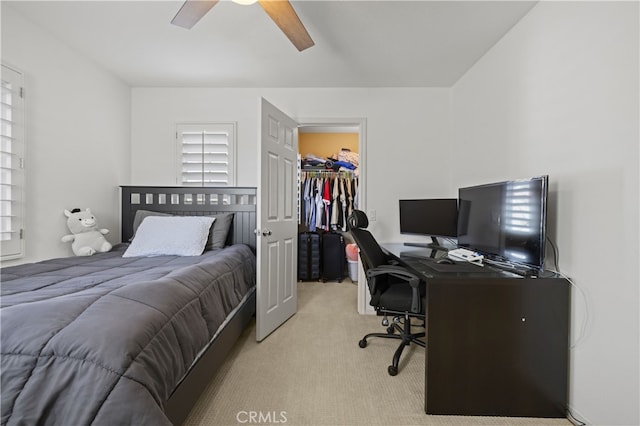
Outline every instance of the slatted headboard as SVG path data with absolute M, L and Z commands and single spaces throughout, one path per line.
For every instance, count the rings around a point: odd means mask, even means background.
M 234 213 L 233 223 L 228 240 L 233 244 L 246 244 L 255 250 L 256 244 L 256 237 L 254 233 L 256 226 L 256 188 L 250 187 L 167 187 L 145 186 L 121 186 L 121 211 L 122 241 L 127 242 L 133 235 L 133 223 L 135 215 L 138 210 L 147 210 L 180 215 L 208 215 L 224 213 Z

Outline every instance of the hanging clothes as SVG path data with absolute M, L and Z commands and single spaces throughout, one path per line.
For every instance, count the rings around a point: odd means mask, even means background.
M 328 231 L 335 230 L 347 231 L 347 217 L 353 211 L 357 197 L 358 179 L 354 173 L 342 171 L 338 172 L 330 171 L 301 171 L 301 177 L 302 187 L 301 191 L 303 195 L 301 201 L 301 222 L 312 232 L 320 230 Z
M 324 205 L 323 228 L 324 230 L 328 231 L 332 228 L 330 228 L 331 204 L 330 177 L 324 178 L 323 187 L 323 197 L 322 195 Z
M 331 222 L 330 222 L 332 229 L 336 229 L 338 224 L 340 214 L 339 211 L 340 209 L 341 211 L 339 198 L 340 194 L 339 183 L 339 178 L 335 177 L 334 176 L 332 184 L 332 201 Z
M 323 217 L 324 208 L 324 204 L 322 196 L 323 186 L 323 180 L 324 179 L 320 178 L 315 180 L 315 189 L 316 187 L 315 198 L 316 209 L 315 216 L 315 227 L 319 229 L 323 229 L 322 223 Z

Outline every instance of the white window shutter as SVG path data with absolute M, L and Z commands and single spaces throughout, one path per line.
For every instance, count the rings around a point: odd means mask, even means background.
M 176 180 L 179 185 L 192 186 L 235 186 L 235 123 L 208 123 L 206 124 L 178 124 L 176 133 L 177 139 L 178 175 Z
M 0 152 L 0 233 L 1 255 L 3 260 L 21 257 L 24 253 L 23 227 L 24 217 L 24 98 L 23 78 L 21 73 L 2 64 L 1 81 L 1 98 L 0 137 L 1 141 Z

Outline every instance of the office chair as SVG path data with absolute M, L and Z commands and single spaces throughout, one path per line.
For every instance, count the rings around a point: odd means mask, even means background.
M 374 337 L 397 339 L 402 340 L 394 354 L 392 363 L 388 368 L 388 375 L 395 376 L 398 372 L 399 360 L 405 347 L 412 343 L 425 347 L 425 341 L 419 338 L 425 337 L 425 332 L 411 333 L 411 318 L 421 319 L 424 325 L 425 309 L 424 303 L 425 291 L 425 285 L 417 275 L 401 266 L 392 264 L 390 257 L 385 254 L 370 232 L 365 229 L 368 225 L 368 219 L 365 213 L 356 209 L 348 218 L 349 229 L 358 247 L 371 297 L 370 305 L 374 307 L 379 314 L 384 315 L 382 325 L 387 327 L 387 333 L 369 333 L 359 341 L 359 346 L 364 349 L 367 345 L 367 338 Z M 387 315 L 392 315 L 394 320 L 390 327 Z

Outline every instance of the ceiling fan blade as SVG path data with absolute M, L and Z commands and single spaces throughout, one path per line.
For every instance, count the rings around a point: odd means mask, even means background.
M 219 0 L 186 0 L 170 23 L 187 29 L 191 29 L 211 8 L 217 4 Z
M 283 0 L 259 0 L 260 5 L 270 17 L 289 39 L 296 47 L 300 52 L 314 45 L 314 43 L 289 1 Z

